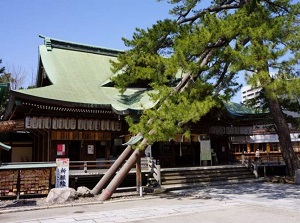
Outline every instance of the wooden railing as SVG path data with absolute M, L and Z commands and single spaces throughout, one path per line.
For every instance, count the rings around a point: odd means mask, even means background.
M 102 169 L 109 169 L 115 161 L 114 159 L 110 160 L 106 160 L 88 161 L 70 161 L 70 170 L 81 170 L 84 172 L 88 172 L 89 170 Z M 152 160 L 154 159 L 147 157 L 143 157 L 145 158 L 141 158 L 141 167 L 142 171 L 146 171 L 153 172 L 156 178 L 157 177 L 158 178 L 160 174 L 160 165 L 158 165 L 156 164 L 156 160 Z M 135 166 L 131 167 L 134 168 L 135 168 Z
M 159 161 L 152 158 L 147 158 L 148 160 L 148 169 L 152 175 L 155 180 L 156 180 L 159 185 L 161 185 L 161 168 L 159 164 Z
M 264 154 L 260 156 L 259 161 L 262 165 L 263 163 L 267 164 L 269 163 L 276 164 L 280 164 L 284 163 L 284 162 L 283 158 L 281 154 L 276 155 L 274 154 L 270 155 L 266 154 Z M 255 156 L 252 154 L 249 155 L 247 154 L 243 155 L 242 156 L 242 160 L 241 158 L 242 163 L 247 162 L 252 160 L 254 163 Z
M 264 174 L 266 177 L 266 167 L 269 166 L 276 166 L 284 165 L 285 163 L 283 159 L 282 155 L 277 155 L 267 156 L 269 155 L 260 156 L 256 161 L 255 158 L 252 156 L 242 155 L 242 164 L 243 164 L 249 169 L 252 171 L 256 178 L 258 178 L 258 168 L 259 166 L 263 166 L 264 170 Z
M 109 169 L 111 166 L 115 161 L 116 160 L 99 160 L 95 161 L 70 161 L 70 170 L 82 170 L 83 172 L 87 172 L 88 170 L 97 169 Z

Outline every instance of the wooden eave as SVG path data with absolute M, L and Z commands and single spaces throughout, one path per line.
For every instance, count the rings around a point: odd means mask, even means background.
M 69 115 L 74 114 L 78 115 L 83 116 L 88 114 L 94 116 L 100 115 L 111 116 L 117 114 L 111 109 L 111 105 L 96 105 L 86 104 L 71 102 L 66 102 L 54 100 L 53 99 L 41 98 L 29 95 L 24 95 L 20 93 L 16 92 L 11 92 L 10 100 L 8 105 L 3 116 L 2 120 L 10 120 L 15 119 L 24 118 L 25 114 L 28 114 L 32 113 L 37 114 L 57 115 L 57 113 L 67 113 L 64 115 Z
M 21 92 L 12 91 L 11 93 L 16 99 L 16 101 L 21 101 L 22 103 L 26 101 L 30 101 L 34 103 L 41 104 L 46 104 L 50 106 L 54 106 L 68 108 L 74 108 L 97 109 L 110 109 L 111 111 L 111 105 L 109 104 L 96 104 L 82 103 L 66 101 L 55 100 L 50 98 L 43 98 L 31 95 L 25 94 L 19 93 Z
M 6 132 L 19 131 L 23 131 L 24 129 L 24 119 L 21 119 L 17 120 L 12 120 L 4 121 L 0 121 L 0 132 Z

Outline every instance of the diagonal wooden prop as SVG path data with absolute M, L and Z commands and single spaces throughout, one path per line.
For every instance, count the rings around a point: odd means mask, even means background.
M 119 171 L 118 170 L 122 163 L 124 163 L 126 158 L 131 152 L 131 146 L 129 145 L 110 168 L 93 189 L 92 192 L 94 194 L 98 194 L 102 190 L 101 194 L 99 198 L 101 201 L 105 201 L 106 199 L 110 198 L 117 188 L 122 182 L 131 169 L 134 164 L 139 160 L 148 144 L 147 138 L 144 138 L 137 148 L 134 151 L 126 162 Z M 184 91 L 189 84 L 192 80 L 196 79 L 199 74 L 194 75 L 194 76 L 189 73 L 187 73 L 182 79 L 180 83 L 176 86 L 172 94 Z M 216 48 L 212 48 L 206 50 L 199 59 L 201 61 L 200 67 L 204 67 L 208 63 L 213 51 Z M 216 46 L 222 46 L 226 41 L 219 39 L 215 45 Z M 107 187 L 102 191 L 103 187 L 110 181 L 111 180 Z M 154 134 L 154 130 L 150 130 L 149 134 Z M 151 123 L 151 120 L 147 121 Z M 117 171 L 119 172 L 116 174 Z M 141 134 L 143 133 L 138 133 Z

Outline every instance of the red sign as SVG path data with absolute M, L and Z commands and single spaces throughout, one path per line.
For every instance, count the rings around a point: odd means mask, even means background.
M 64 156 L 65 154 L 65 144 L 57 144 L 57 155 L 60 156 Z

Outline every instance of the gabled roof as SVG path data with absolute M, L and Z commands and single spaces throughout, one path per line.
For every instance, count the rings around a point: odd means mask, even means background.
M 114 74 L 111 71 L 111 65 L 110 60 L 115 61 L 120 51 L 98 47 L 63 41 L 46 37 L 41 37 L 45 39 L 45 44 L 39 47 L 39 55 L 40 59 L 39 70 L 39 80 L 46 79 L 51 83 L 46 86 L 39 84 L 38 88 L 13 91 L 12 94 L 17 98 L 25 98 L 36 101 L 43 101 L 52 104 L 64 104 L 64 105 L 94 108 L 111 108 L 117 113 L 124 114 L 130 111 L 137 111 L 152 107 L 155 104 L 151 102 L 146 90 L 131 88 L 121 95 L 117 89 L 112 86 L 104 86 Z
M 249 118 L 260 117 L 264 117 L 270 113 L 261 111 L 263 110 L 250 108 L 242 104 L 240 104 L 232 102 L 226 102 L 228 103 L 224 103 L 224 105 L 228 114 L 233 117 L 240 118 Z
M 3 120 L 7 120 L 12 112 L 14 106 L 23 100 L 51 105 L 56 111 L 56 106 L 62 106 L 66 108 L 75 108 L 110 109 L 119 114 L 137 113 L 145 109 L 152 108 L 155 104 L 148 95 L 149 89 L 133 88 L 128 88 L 122 95 L 112 84 L 108 84 L 113 74 L 111 70 L 111 65 L 110 61 L 116 61 L 118 54 L 123 53 L 122 51 L 87 45 L 64 41 L 41 36 L 44 40 L 44 45 L 39 46 L 39 57 L 38 88 L 11 91 L 11 99 Z M 258 114 L 248 110 L 246 111 L 236 104 L 225 104 L 228 113 L 234 117 L 249 118 L 265 115 L 266 114 Z M 179 80 L 181 75 L 180 71 L 177 75 Z

